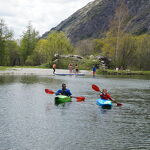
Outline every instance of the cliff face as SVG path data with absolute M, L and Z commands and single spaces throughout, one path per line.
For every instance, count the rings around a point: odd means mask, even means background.
M 115 14 L 116 8 L 117 8 L 120 1 L 121 0 L 95 0 L 76 12 L 68 18 L 60 23 L 59 25 L 44 34 L 43 34 L 42 38 L 45 38 L 50 32 L 54 30 L 58 31 L 62 31 L 66 33 L 66 35 L 70 38 L 73 43 L 76 43 L 77 41 L 89 38 L 95 38 L 103 36 L 104 33 L 108 30 L 109 26 L 110 23 Z M 130 19 L 126 26 L 127 33 L 128 32 L 135 34 L 150 33 L 150 0 L 124 0 L 128 8 Z

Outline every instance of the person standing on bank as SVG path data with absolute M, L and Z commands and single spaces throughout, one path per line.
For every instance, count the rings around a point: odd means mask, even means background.
M 79 72 L 78 65 L 76 63 L 75 68 L 75 73 L 78 74 Z
M 73 68 L 72 64 L 70 64 L 68 65 L 69 73 L 72 73 Z
M 96 73 L 96 68 L 97 70 L 96 65 L 93 65 L 92 72 L 93 70 L 93 77 L 95 77 Z
M 55 74 L 56 68 L 56 64 L 54 64 L 52 65 L 53 73 L 54 74 Z

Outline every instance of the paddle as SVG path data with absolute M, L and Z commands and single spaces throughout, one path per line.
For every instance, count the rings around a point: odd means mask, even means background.
M 93 84 L 92 87 L 92 89 L 98 92 L 101 92 L 99 87 L 97 85 Z
M 51 90 L 47 89 L 45 89 L 45 92 L 48 94 L 54 94 L 55 92 Z
M 79 97 L 71 96 L 71 98 L 76 98 L 77 103 L 78 102 L 86 100 L 85 99 L 85 97 Z M 47 89 L 45 89 L 45 92 L 48 94 L 55 94 L 55 92 L 51 90 Z
M 101 92 L 102 93 L 100 90 L 100 89 L 97 85 L 93 84 L 92 87 L 92 89 L 96 91 L 97 92 Z M 123 104 L 117 102 L 116 100 L 112 99 L 111 101 L 115 102 L 117 105 L 118 106 L 122 106 Z

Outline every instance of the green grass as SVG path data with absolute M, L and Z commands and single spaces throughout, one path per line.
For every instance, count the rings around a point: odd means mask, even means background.
M 120 70 L 119 71 L 106 69 L 107 70 L 100 70 L 100 69 L 96 72 L 99 74 L 112 75 L 150 75 L 150 71 L 134 71 Z
M 43 66 L 14 66 L 12 67 L 8 67 L 11 68 L 40 68 L 47 69 L 47 67 Z
M 2 66 L 0 66 L 0 71 L 4 71 L 8 69 L 8 67 Z

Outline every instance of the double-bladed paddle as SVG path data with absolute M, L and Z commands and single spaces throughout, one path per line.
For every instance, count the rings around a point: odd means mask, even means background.
M 92 89 L 98 92 L 101 92 L 99 87 L 97 85 L 93 84 L 92 87 Z
M 92 87 L 92 89 L 96 91 L 97 92 L 101 92 L 102 93 L 100 89 L 97 85 L 93 84 Z M 109 99 L 112 101 L 118 105 L 116 106 L 122 106 L 122 104 L 117 102 L 117 101 L 113 99 Z
M 85 99 L 85 97 L 79 97 L 71 96 L 71 98 L 76 98 L 76 101 L 79 102 L 86 100 Z M 45 92 L 48 94 L 55 94 L 55 92 L 51 90 L 47 89 L 45 89 Z

